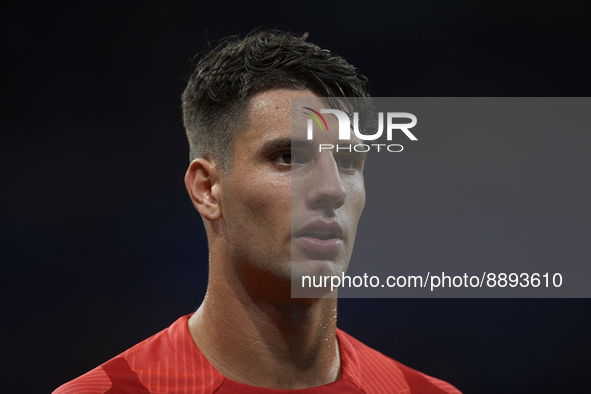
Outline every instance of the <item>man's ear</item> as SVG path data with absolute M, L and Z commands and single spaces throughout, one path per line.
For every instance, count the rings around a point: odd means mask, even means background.
M 185 176 L 185 184 L 190 197 L 195 207 L 202 216 L 204 218 L 210 221 L 217 221 L 221 216 L 221 207 L 219 202 L 221 182 L 220 173 L 219 169 L 210 162 L 202 158 L 198 158 L 191 163 Z

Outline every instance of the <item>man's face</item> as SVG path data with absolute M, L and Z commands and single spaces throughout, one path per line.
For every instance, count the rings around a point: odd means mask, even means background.
M 306 139 L 307 116 L 295 107 L 292 113 L 290 98 L 307 96 L 306 103 L 314 109 L 327 108 L 326 104 L 309 91 L 274 89 L 256 95 L 249 101 L 249 125 L 235 140 L 233 170 L 222 178 L 221 200 L 223 232 L 231 261 L 244 278 L 268 278 L 269 285 L 291 282 L 292 264 L 296 273 L 334 275 L 346 270 L 351 254 L 359 218 L 365 203 L 365 193 L 363 177 L 363 157 L 353 152 L 326 150 L 318 152 L 318 143 L 339 145 L 337 132 L 316 132 L 312 141 Z M 330 130 L 338 130 L 337 118 L 327 114 L 326 119 Z M 343 141 L 348 144 L 357 142 Z

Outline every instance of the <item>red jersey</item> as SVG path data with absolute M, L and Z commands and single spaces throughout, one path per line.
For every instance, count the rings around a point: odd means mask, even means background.
M 449 384 L 411 369 L 369 347 L 337 328 L 336 334 L 340 348 L 342 370 L 341 378 L 330 384 L 299 390 L 282 390 L 256 387 L 243 384 L 226 378 L 217 371 L 202 354 L 192 339 L 188 327 L 188 315 L 180 318 L 168 328 L 145 340 L 89 372 L 59 387 L 53 394 L 158 394 L 171 393 L 194 394 L 258 393 L 263 394 L 278 394 L 292 391 L 301 394 L 358 393 L 398 393 L 403 394 L 425 393 L 440 394 L 451 393 L 462 394 Z

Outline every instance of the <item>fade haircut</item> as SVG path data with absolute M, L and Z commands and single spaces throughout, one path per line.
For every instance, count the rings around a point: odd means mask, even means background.
M 183 120 L 190 147 L 190 161 L 202 157 L 212 161 L 225 173 L 231 172 L 233 162 L 233 149 L 235 137 L 248 125 L 247 103 L 256 93 L 275 88 L 308 90 L 321 97 L 328 97 L 330 105 L 351 114 L 353 108 L 333 97 L 356 97 L 362 100 L 361 107 L 365 109 L 368 96 L 365 86 L 368 79 L 357 73 L 356 68 L 337 55 L 306 41 L 308 32 L 299 37 L 279 30 L 254 31 L 242 39 L 236 36 L 226 38 L 216 47 L 204 55 L 197 63 L 182 97 Z

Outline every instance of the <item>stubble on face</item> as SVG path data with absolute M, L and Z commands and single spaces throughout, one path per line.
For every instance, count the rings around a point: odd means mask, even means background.
M 221 202 L 223 211 L 224 228 L 223 233 L 229 262 L 239 273 L 241 278 L 255 283 L 259 287 L 279 286 L 282 282 L 289 283 L 291 249 L 290 236 L 291 178 L 289 166 L 278 165 L 275 156 L 289 149 L 290 135 L 290 95 L 284 90 L 271 90 L 254 95 L 247 108 L 249 116 L 245 130 L 238 135 L 234 143 L 234 164 L 231 172 L 223 177 Z
M 240 280 L 250 282 L 248 287 L 254 287 L 271 294 L 284 293 L 290 289 L 292 277 L 292 259 L 305 260 L 304 264 L 314 260 L 313 264 L 329 267 L 331 272 L 344 271 L 350 258 L 358 220 L 365 202 L 362 170 L 351 174 L 335 164 L 339 159 L 333 157 L 329 160 L 314 158 L 298 169 L 284 163 L 283 154 L 290 152 L 293 139 L 291 97 L 309 97 L 316 106 L 322 106 L 322 102 L 312 92 L 275 89 L 256 94 L 248 104 L 248 123 L 234 141 L 234 162 L 232 171 L 222 177 L 222 196 L 220 200 L 222 208 L 224 245 L 228 268 L 234 270 Z M 293 234 L 292 221 L 296 229 L 301 223 L 317 219 L 339 221 L 346 229 L 343 239 L 346 243 L 338 255 L 314 256 L 298 247 L 292 251 Z M 307 189 L 324 180 L 314 179 L 314 173 L 320 166 L 315 164 L 331 162 L 337 167 L 335 175 L 347 194 L 345 204 L 336 208 L 314 202 L 314 195 Z M 300 176 L 306 186 L 294 188 L 293 174 Z
M 301 141 L 310 143 L 311 147 L 301 150 L 306 164 L 300 172 L 294 170 L 292 180 L 292 296 L 297 297 L 325 297 L 330 291 L 330 285 L 319 287 L 302 287 L 303 276 L 322 278 L 333 276 L 339 276 L 347 270 L 353 248 L 358 222 L 365 203 L 365 191 L 363 174 L 365 154 L 352 150 L 349 146 L 359 143 L 355 136 L 349 141 L 339 139 L 339 124 L 335 116 L 327 114 L 323 117 L 317 112 L 324 108 L 331 108 L 325 100 L 317 98 L 296 98 L 292 103 L 296 113 L 292 113 L 292 138 L 294 142 Z M 322 118 L 317 127 L 312 120 L 311 112 L 315 112 Z M 309 140 L 307 121 L 312 125 L 313 137 Z M 332 149 L 319 150 L 320 146 L 332 146 Z M 336 292 L 329 295 L 336 298 Z M 341 149 L 335 149 L 338 145 Z

